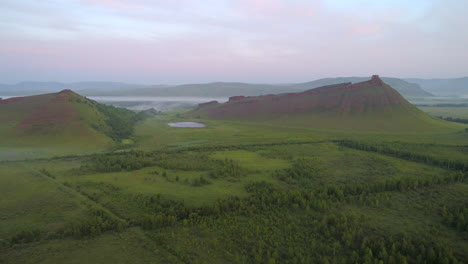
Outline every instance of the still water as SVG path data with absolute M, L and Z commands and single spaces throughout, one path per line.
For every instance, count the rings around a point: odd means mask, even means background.
M 186 127 L 195 128 L 202 127 L 206 127 L 206 125 L 202 123 L 192 122 L 177 122 L 175 123 L 168 123 L 169 126 L 174 127 Z

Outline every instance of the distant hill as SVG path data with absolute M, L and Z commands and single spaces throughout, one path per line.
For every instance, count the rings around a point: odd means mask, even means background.
M 96 93 L 89 94 L 85 93 L 87 95 L 102 95 L 143 96 L 181 96 L 204 97 L 228 97 L 241 94 L 247 96 L 252 96 L 291 92 L 299 92 L 327 85 L 336 84 L 346 82 L 361 82 L 367 79 L 363 77 L 340 77 L 338 78 L 328 78 L 304 83 L 275 85 L 269 84 L 256 84 L 232 82 L 218 82 L 203 84 L 188 84 L 175 86 L 165 87 L 158 86 L 154 87 L 137 88 L 129 90 L 123 89 L 119 91 L 100 91 Z M 383 77 L 383 80 L 391 85 L 404 96 L 410 97 L 431 96 L 431 94 L 421 89 L 419 85 L 407 82 L 400 79 Z
M 397 131 L 418 131 L 447 126 L 447 123 L 430 117 L 411 104 L 389 85 L 384 83 L 378 76 L 373 76 L 371 80 L 353 84 L 349 82 L 325 86 L 301 92 L 258 96 L 239 96 L 231 97 L 228 102 L 221 104 L 215 101 L 202 104 L 196 109 L 187 113 L 188 117 L 215 119 L 242 120 L 303 127 L 361 130 Z
M 51 82 L 21 82 L 16 84 L 0 84 L 0 94 L 12 96 L 17 95 L 35 95 L 53 92 L 58 92 L 62 90 L 69 90 L 78 91 L 83 94 L 90 93 L 94 93 L 97 91 L 115 91 L 139 88 L 145 87 L 144 85 L 130 84 L 126 83 L 112 82 L 77 82 L 73 83 Z
M 434 94 L 439 95 L 453 95 L 457 96 L 464 95 L 468 95 L 468 77 L 461 77 L 463 78 L 443 79 L 418 79 L 416 78 L 406 79 L 407 81 L 419 84 L 422 88 Z
M 12 85 L 0 84 L 0 95 L 34 95 L 52 92 L 57 92 L 66 89 L 77 91 L 81 94 L 88 96 L 159 96 L 172 97 L 176 96 L 197 97 L 228 97 L 240 94 L 247 96 L 251 96 L 291 92 L 299 92 L 327 85 L 349 82 L 355 83 L 365 81 L 366 77 L 340 77 L 336 78 L 326 78 L 304 83 L 286 84 L 275 85 L 271 84 L 256 84 L 233 82 L 217 82 L 202 84 L 188 84 L 172 86 L 166 85 L 143 85 L 113 82 L 80 82 L 72 83 L 50 82 L 23 82 Z M 432 96 L 431 94 L 421 89 L 419 85 L 395 78 L 383 77 L 382 79 L 406 97 L 411 97 Z
M 422 89 L 419 85 L 415 83 L 411 83 L 401 79 L 388 77 L 382 77 L 381 79 L 387 84 L 396 90 L 402 95 L 406 97 L 426 97 L 433 96 L 432 94 Z M 369 79 L 366 77 L 339 77 L 337 78 L 326 78 L 313 81 L 305 83 L 291 85 L 290 87 L 296 90 L 306 90 L 328 85 L 343 83 L 348 82 L 354 83 L 363 82 Z
M 168 86 L 164 87 L 160 86 L 154 86 L 136 89 L 116 91 L 118 92 L 108 91 L 101 92 L 95 95 L 111 95 L 134 96 L 166 96 L 171 97 L 176 96 L 199 97 L 227 97 L 238 94 L 251 95 L 258 95 L 279 92 L 283 92 L 289 89 L 282 86 L 278 86 L 265 84 L 255 84 L 232 82 L 212 82 L 214 83 L 198 84 L 188 84 L 173 86 Z M 94 95 L 93 93 L 88 95 Z
M 0 101 L 0 144 L 4 146 L 15 145 L 33 146 L 37 145 L 94 146 L 104 146 L 112 144 L 113 140 L 119 140 L 130 135 L 134 123 L 138 118 L 136 114 L 129 110 L 116 108 L 100 104 L 79 95 L 70 90 L 64 90 L 58 93 L 54 93 L 23 97 L 15 97 Z

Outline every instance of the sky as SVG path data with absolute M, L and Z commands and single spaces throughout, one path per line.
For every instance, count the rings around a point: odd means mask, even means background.
M 174 84 L 225 81 L 264 83 L 280 83 L 303 82 L 325 77 L 378 75 L 405 78 L 448 78 L 468 76 L 468 0 L 236 0 L 0 0 L 0 83 L 14 83 L 22 81 L 111 81 L 150 84 Z

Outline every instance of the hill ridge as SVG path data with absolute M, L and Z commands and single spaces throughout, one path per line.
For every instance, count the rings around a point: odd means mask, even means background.
M 225 108 L 218 112 L 207 113 L 209 117 L 223 117 L 223 115 L 237 115 L 233 113 L 229 114 L 229 109 L 241 105 L 245 107 L 236 111 L 238 115 L 254 115 L 260 111 L 264 111 L 270 103 L 280 108 L 270 109 L 271 113 L 283 114 L 313 111 L 317 108 L 321 108 L 330 109 L 337 106 L 341 106 L 340 113 L 345 114 L 357 109 L 363 111 L 363 106 L 367 103 L 376 105 L 409 104 L 399 93 L 387 85 L 380 79 L 378 75 L 374 75 L 370 80 L 363 82 L 353 84 L 349 82 L 324 86 L 296 93 L 288 93 L 253 96 L 231 96 L 226 104 L 220 104 L 216 102 L 211 102 L 199 104 L 199 108 L 218 106 L 218 108 Z M 372 92 L 381 91 L 377 96 L 366 95 L 371 86 L 374 91 Z M 366 90 L 364 94 L 360 95 L 355 95 L 355 93 L 360 93 L 360 90 Z M 322 100 L 317 100 L 317 96 L 325 96 L 328 98 L 319 98 Z M 293 100 L 296 104 L 288 103 Z M 261 104 L 263 107 L 254 107 Z M 310 100 L 304 101 L 306 97 Z
M 295 93 L 288 93 L 253 96 L 233 96 L 226 102 L 222 104 L 215 101 L 201 104 L 195 109 L 186 113 L 188 117 L 215 119 L 240 120 L 270 123 L 281 122 L 288 125 L 309 126 L 320 128 L 353 129 L 363 129 L 367 128 L 381 130 L 403 130 L 407 127 L 412 127 L 415 131 L 430 128 L 434 124 L 440 125 L 442 121 L 437 120 L 427 115 L 408 102 L 401 94 L 383 81 L 378 75 L 374 75 L 369 80 L 357 83 L 348 82 L 324 86 Z

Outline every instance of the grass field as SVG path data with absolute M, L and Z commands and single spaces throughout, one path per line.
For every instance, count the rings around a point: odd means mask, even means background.
M 467 174 L 437 161 L 451 160 L 461 167 L 468 159 L 466 125 L 448 123 L 446 130 L 424 131 L 418 133 L 345 131 L 244 122 L 200 120 L 208 126 L 204 128 L 171 128 L 166 123 L 181 120 L 176 113 L 166 113 L 143 121 L 137 125 L 131 144 L 112 149 L 100 149 L 103 154 L 63 157 L 61 152 L 49 153 L 47 158 L 18 161 L 4 161 L 0 163 L 0 237 L 0 263 L 170 263 L 350 263 L 351 259 L 363 264 L 367 260 L 386 263 L 402 263 L 402 259 L 414 263 L 423 258 L 434 263 L 465 263 L 468 259 L 468 243 L 462 222 L 454 226 L 452 213 L 468 204 Z M 339 143 L 342 138 L 364 143 L 363 147 L 348 147 Z M 378 151 L 366 150 L 366 145 L 379 146 Z
M 429 114 L 436 117 L 441 117 L 439 116 L 446 117 L 450 117 L 457 118 L 468 119 L 468 107 L 419 107 L 420 109 Z

